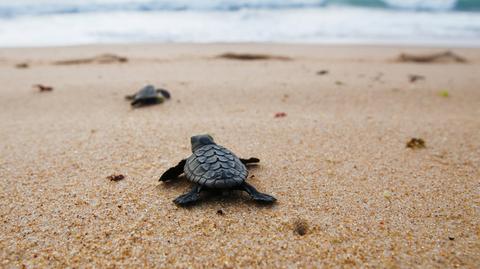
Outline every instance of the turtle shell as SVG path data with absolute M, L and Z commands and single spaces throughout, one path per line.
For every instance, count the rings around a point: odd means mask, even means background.
M 158 94 L 154 86 L 152 85 L 147 85 L 138 92 L 135 94 L 134 99 L 135 100 L 151 99 L 158 98 Z
M 210 188 L 228 188 L 241 185 L 245 180 L 247 178 L 248 172 L 245 166 L 236 155 L 235 155 L 229 150 L 221 146 L 214 144 L 210 144 L 201 147 L 194 152 L 187 160 L 184 169 L 187 178 L 191 181 Z

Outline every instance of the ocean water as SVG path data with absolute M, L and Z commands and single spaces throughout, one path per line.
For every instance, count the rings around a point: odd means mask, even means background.
M 50 0 L 0 0 L 0 47 L 75 45 L 79 44 L 148 42 L 271 42 L 294 43 L 386 44 L 443 45 L 480 47 L 480 0 L 235 0 Z

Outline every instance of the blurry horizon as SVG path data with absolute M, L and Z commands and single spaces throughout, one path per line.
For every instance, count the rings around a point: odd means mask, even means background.
M 294 43 L 347 44 L 384 44 L 480 46 L 480 1 L 476 0 L 280 0 L 251 0 L 223 1 L 205 0 L 193 1 L 179 0 L 65 0 L 61 1 L 47 0 L 18 0 L 14 2 L 4 0 L 0 0 L 0 47 L 78 45 L 82 44 L 174 42 L 191 43 L 228 42 L 271 42 Z

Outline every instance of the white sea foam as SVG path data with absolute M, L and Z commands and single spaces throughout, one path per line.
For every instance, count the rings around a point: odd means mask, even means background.
M 71 0 L 70 8 L 75 5 L 95 7 L 91 11 L 75 9 L 51 12 L 53 7 L 47 5 L 43 6 L 43 13 L 16 12 L 14 17 L 3 9 L 4 17 L 0 19 L 0 47 L 21 46 L 40 46 L 100 43 L 151 42 L 288 42 L 311 43 L 379 43 L 430 44 L 480 46 L 480 17 L 478 12 L 462 12 L 402 10 L 331 5 L 319 7 L 314 5 L 309 8 L 308 4 L 317 4 L 324 1 L 303 0 L 279 1 L 289 5 L 295 3 L 303 5 L 298 7 L 254 8 L 226 9 L 218 8 L 219 2 L 229 3 L 231 8 L 233 2 L 252 5 L 271 3 L 272 1 L 251 0 L 247 1 L 222 1 L 204 0 L 196 2 L 198 7 L 194 8 L 193 1 L 176 1 L 177 5 L 188 2 L 190 8 L 181 10 L 160 8 L 155 9 L 150 1 L 146 10 L 128 9 L 127 5 L 149 2 L 145 0 L 89 0 L 83 1 Z M 397 2 L 408 2 L 412 6 L 418 5 L 419 0 L 384 0 L 393 5 Z M 97 5 L 118 4 L 118 9 L 104 10 Z M 448 8 L 452 0 L 437 0 L 437 10 L 442 2 Z M 19 10 L 29 5 L 16 3 L 8 5 L 12 11 L 12 6 L 18 5 Z M 173 3 L 170 1 L 152 1 L 158 4 Z M 2 4 L 0 0 L 0 14 Z
M 458 0 L 384 0 L 384 2 L 393 7 L 401 8 L 406 9 L 414 9 L 435 10 L 449 10 L 454 8 Z
M 0 0 L 0 15 L 6 15 L 13 16 L 25 14 L 66 13 L 105 11 L 138 10 L 136 11 L 155 10 L 235 10 L 243 8 L 262 8 L 275 9 L 284 8 L 317 7 L 329 5 L 339 5 L 388 7 L 406 9 L 445 10 L 455 9 L 455 7 L 465 5 L 471 8 L 480 8 L 480 3 L 476 0 L 17 0 L 13 1 L 9 0 Z

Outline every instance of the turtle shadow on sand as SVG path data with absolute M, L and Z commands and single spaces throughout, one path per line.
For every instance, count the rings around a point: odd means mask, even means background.
M 270 207 L 274 204 L 266 203 L 259 203 L 252 200 L 247 193 L 243 192 L 240 190 L 229 190 L 209 189 L 205 189 L 201 195 L 202 204 L 209 205 L 213 205 L 226 204 L 243 203 L 260 207 Z M 163 181 L 154 188 L 158 191 L 164 190 L 178 192 L 178 195 L 183 194 L 188 192 L 191 187 L 191 183 L 185 175 L 182 175 L 177 178 L 173 180 L 169 180 Z M 255 171 L 260 166 L 256 163 L 245 164 L 249 171 Z M 188 203 L 190 204 L 183 205 L 183 207 L 190 208 L 200 205 L 193 203 Z M 253 178 L 253 175 L 248 178 Z
M 151 99 L 151 100 L 142 101 L 142 103 L 138 105 L 133 105 L 131 106 L 132 110 L 136 109 L 140 109 L 154 106 L 160 104 L 164 103 L 164 101 L 162 100 Z
M 225 191 L 227 192 L 211 191 L 206 191 L 205 195 L 202 198 L 202 204 L 207 205 L 205 206 L 219 207 L 219 206 L 223 208 L 237 205 L 242 204 L 249 206 L 254 206 L 260 208 L 270 208 L 276 205 L 276 203 L 260 203 L 253 200 L 251 198 L 247 193 L 236 190 Z M 190 208 L 195 206 L 195 204 L 190 204 L 186 206 Z
M 248 194 L 239 190 L 227 190 L 211 189 L 207 189 L 202 192 L 201 199 L 203 205 L 212 205 L 216 206 L 223 205 L 223 206 L 233 204 L 242 203 L 259 207 L 270 207 L 274 205 L 270 203 L 259 203 L 254 201 L 250 198 Z M 187 192 L 191 187 L 191 183 L 185 175 L 181 175 L 177 179 L 164 181 L 160 184 L 156 185 L 155 189 L 158 191 L 164 191 L 162 190 L 173 191 L 178 192 L 179 195 Z M 253 171 L 258 169 L 259 165 L 257 163 L 245 164 L 249 171 Z M 183 207 L 190 208 L 195 207 L 196 204 L 192 203 L 187 204 Z M 248 178 L 253 178 L 253 175 Z
M 173 190 L 177 191 L 182 192 L 186 190 L 190 187 L 190 183 L 189 183 L 187 178 L 183 175 L 182 175 L 177 178 L 178 179 L 165 181 L 157 185 L 157 188 L 162 190 L 164 189 L 169 190 Z
M 275 203 L 259 203 L 251 199 L 251 198 L 247 193 L 237 190 L 226 190 L 224 191 L 211 189 L 203 190 L 200 197 L 202 206 L 209 207 L 217 209 L 219 207 L 223 209 L 238 205 L 254 206 L 260 208 L 270 208 L 277 204 Z M 170 183 L 158 185 L 158 188 L 166 187 L 167 189 L 171 188 L 179 191 L 179 194 L 181 194 L 188 191 L 189 185 L 187 180 L 184 184 L 178 184 L 178 186 L 174 187 L 171 185 L 176 185 L 180 182 Z M 193 203 L 188 203 L 181 206 L 182 208 L 191 209 L 198 207 L 201 204 Z

